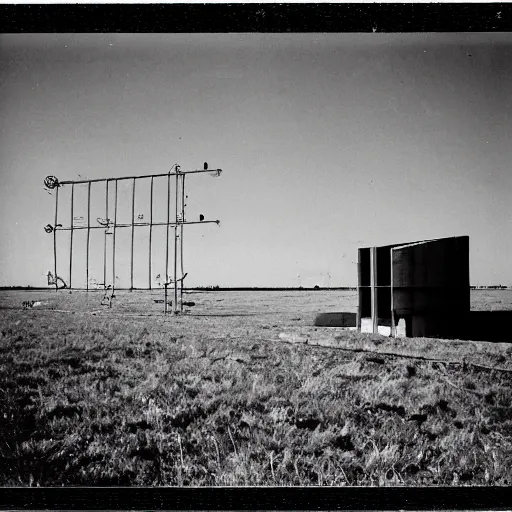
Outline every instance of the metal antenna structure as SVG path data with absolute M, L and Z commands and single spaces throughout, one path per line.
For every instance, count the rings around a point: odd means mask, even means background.
M 149 227 L 148 287 L 138 289 L 151 289 L 152 271 L 152 243 L 154 226 L 166 226 L 165 247 L 164 313 L 168 313 L 168 286 L 174 287 L 173 313 L 177 314 L 183 311 L 183 282 L 188 273 L 184 273 L 183 250 L 183 234 L 185 225 L 214 223 L 220 225 L 220 220 L 207 220 L 201 215 L 199 221 L 187 221 L 185 215 L 185 176 L 206 173 L 212 176 L 221 176 L 222 169 L 209 169 L 206 162 L 203 169 L 184 171 L 176 163 L 168 173 L 147 175 L 92 179 L 75 181 L 60 181 L 54 176 L 47 176 L 44 181 L 47 190 L 55 190 L 55 206 L 54 223 L 45 225 L 45 232 L 53 234 L 54 262 L 53 277 L 51 284 L 55 284 L 56 291 L 63 288 L 70 290 L 85 289 L 72 286 L 73 242 L 74 230 L 87 230 L 85 267 L 86 275 L 86 286 L 85 290 L 89 291 L 90 237 L 91 229 L 103 229 L 103 284 L 106 298 L 108 289 L 111 293 L 108 302 L 111 308 L 116 286 L 116 231 L 121 228 L 131 228 L 130 261 L 130 291 L 134 289 L 134 241 L 135 227 Z M 57 256 L 57 233 L 61 231 L 69 231 L 69 285 L 59 276 Z M 167 178 L 166 222 L 154 222 L 154 178 Z M 131 179 L 131 222 L 118 223 L 118 182 Z M 105 218 L 96 218 L 98 225 L 91 225 L 91 184 L 105 182 Z M 144 220 L 143 215 L 135 216 L 136 184 L 138 180 L 150 180 L 149 210 L 150 208 L 149 222 Z M 59 225 L 59 188 L 71 186 L 70 213 L 70 226 Z M 87 184 L 87 222 L 82 216 L 74 217 L 74 197 L 75 185 Z M 107 235 L 112 235 L 112 280 L 110 284 L 107 283 Z M 169 272 L 169 240 L 171 227 L 174 228 L 174 265 L 172 278 Z M 114 186 L 113 219 L 109 218 L 109 186 Z M 171 182 L 174 177 L 175 183 L 175 200 L 174 216 L 171 220 Z

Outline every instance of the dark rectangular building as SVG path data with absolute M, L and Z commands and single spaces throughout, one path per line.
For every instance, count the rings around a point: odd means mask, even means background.
M 469 237 L 461 236 L 377 247 L 360 248 L 358 252 L 358 288 L 359 302 L 357 323 L 359 331 L 396 335 L 442 337 L 453 337 L 457 328 L 457 319 L 470 311 L 469 252 Z

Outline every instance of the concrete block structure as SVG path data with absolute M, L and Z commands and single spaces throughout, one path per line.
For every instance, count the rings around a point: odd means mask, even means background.
M 445 338 L 456 337 L 460 329 L 459 320 L 469 315 L 470 307 L 469 237 L 461 236 L 376 247 L 359 248 L 358 253 L 358 304 L 357 327 L 359 331 L 395 336 L 421 337 L 420 336 Z

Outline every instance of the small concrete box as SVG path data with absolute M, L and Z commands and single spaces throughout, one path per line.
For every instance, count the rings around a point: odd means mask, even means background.
M 361 332 L 388 333 L 393 336 L 453 337 L 459 328 L 457 319 L 469 313 L 470 306 L 469 255 L 469 237 L 462 236 L 377 247 L 360 248 L 358 252 L 358 308 L 357 327 Z

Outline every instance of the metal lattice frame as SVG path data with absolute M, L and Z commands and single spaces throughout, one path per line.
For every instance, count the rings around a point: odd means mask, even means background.
M 130 290 L 133 290 L 134 270 L 134 239 L 135 227 L 144 226 L 149 227 L 149 283 L 147 289 L 152 289 L 151 283 L 152 271 L 152 244 L 153 226 L 166 226 L 165 255 L 164 312 L 167 313 L 168 307 L 167 293 L 169 285 L 174 284 L 174 291 L 173 312 L 178 313 L 183 311 L 183 282 L 185 277 L 183 261 L 183 231 L 184 225 L 213 223 L 220 224 L 220 220 L 185 221 L 185 175 L 190 174 L 208 173 L 211 175 L 220 176 L 222 169 L 209 170 L 206 162 L 203 170 L 181 171 L 180 166 L 176 164 L 168 173 L 158 174 L 73 181 L 59 181 L 55 176 L 48 176 L 44 181 L 46 187 L 51 190 L 55 188 L 55 209 L 54 224 L 45 226 L 45 231 L 53 234 L 55 288 L 58 292 L 57 275 L 57 231 L 69 231 L 70 248 L 69 255 L 69 286 L 65 287 L 70 290 L 75 289 L 72 284 L 73 235 L 75 230 L 87 229 L 86 248 L 86 290 L 89 291 L 90 235 L 91 229 L 105 229 L 103 249 L 103 284 L 107 291 L 107 231 L 112 227 L 112 275 L 111 294 L 109 298 L 109 305 L 115 296 L 116 256 L 116 230 L 122 228 L 131 228 L 130 269 Z M 135 222 L 135 199 L 136 181 L 150 179 L 150 217 L 149 222 Z M 167 222 L 153 222 L 154 178 L 167 177 Z M 91 183 L 105 182 L 105 222 L 97 226 L 91 224 Z M 118 197 L 118 181 L 132 180 L 131 223 L 117 223 Z M 79 184 L 87 184 L 87 226 L 76 226 L 74 220 L 74 187 Z M 71 198 L 70 202 L 71 214 L 70 226 L 63 226 L 58 223 L 58 213 L 59 187 L 71 186 Z M 174 227 L 174 262 L 173 279 L 169 279 L 169 227 Z M 109 185 L 114 183 L 114 218 L 113 223 L 109 217 Z M 171 176 L 175 176 L 175 219 L 171 221 Z M 180 269 L 181 277 L 178 277 L 178 257 L 180 261 Z M 178 284 L 180 288 L 180 299 L 178 303 Z

